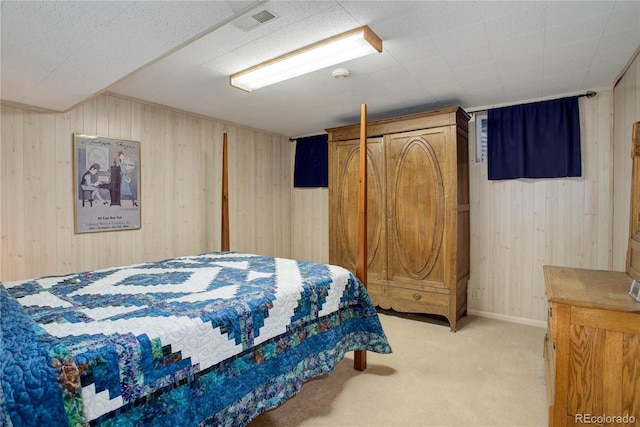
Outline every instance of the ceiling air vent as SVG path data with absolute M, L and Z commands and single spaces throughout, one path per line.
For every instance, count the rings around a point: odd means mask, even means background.
M 254 14 L 240 18 L 234 22 L 234 25 L 241 29 L 245 31 L 250 31 L 272 20 L 277 18 L 278 16 L 271 12 L 265 9 Z

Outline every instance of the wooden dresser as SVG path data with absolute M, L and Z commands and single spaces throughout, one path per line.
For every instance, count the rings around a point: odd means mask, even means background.
M 367 229 L 368 248 L 367 279 L 369 293 L 374 303 L 382 308 L 400 311 L 442 315 L 448 319 L 452 330 L 456 330 L 456 321 L 467 309 L 467 283 L 469 276 L 469 248 L 468 115 L 462 108 L 450 108 L 376 121 L 368 123 L 367 144 Z M 329 129 L 329 237 L 330 262 L 355 270 L 357 230 L 357 207 L 359 159 L 359 125 Z
M 598 425 L 615 425 L 640 426 L 640 304 L 628 295 L 632 278 L 623 272 L 579 269 L 566 267 L 544 266 L 544 271 L 548 304 L 548 329 L 545 338 L 544 350 L 549 408 L 549 426 Z

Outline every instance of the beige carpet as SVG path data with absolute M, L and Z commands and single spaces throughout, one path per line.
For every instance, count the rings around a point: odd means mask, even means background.
M 332 374 L 307 382 L 299 394 L 281 406 L 261 415 L 251 423 L 250 427 L 273 426 L 546 426 L 548 420 L 542 348 L 545 329 L 474 316 L 462 318 L 457 333 L 451 333 L 449 327 L 421 315 L 399 315 L 386 312 L 379 315 L 393 350 L 393 354 L 383 355 L 367 352 L 368 368 L 363 373 L 353 370 L 353 353 L 349 353 Z

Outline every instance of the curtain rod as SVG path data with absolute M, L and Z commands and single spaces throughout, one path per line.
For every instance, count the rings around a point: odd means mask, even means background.
M 548 97 L 528 100 L 524 101 L 509 103 L 500 104 L 485 106 L 477 108 L 469 109 L 465 109 L 466 113 L 472 114 L 476 112 L 485 111 L 490 109 L 511 106 L 526 104 L 531 103 L 565 98 L 574 96 L 591 98 L 597 95 L 597 92 L 593 91 L 587 91 L 581 94 L 575 95 L 568 95 L 561 97 L 556 98 L 554 97 Z
M 492 108 L 496 108 L 523 104 L 542 101 L 546 100 L 557 99 L 562 99 L 560 98 L 548 98 L 544 99 L 533 100 L 517 103 L 509 103 L 501 104 L 490 106 L 467 110 L 465 108 L 466 113 L 472 114 L 479 111 L 484 111 Z M 584 97 L 591 98 L 597 95 L 597 92 L 593 91 L 586 91 L 585 93 L 577 95 L 570 95 L 573 96 Z M 295 138 L 289 137 L 289 142 L 298 141 L 296 140 L 303 137 Z M 569 95 L 564 97 L 570 97 Z
M 295 137 L 289 137 L 288 139 L 290 142 L 297 141 L 297 139 L 319 136 L 324 135 L 328 135 L 325 133 L 319 133 L 317 134 L 307 135 Z
M 598 94 L 594 91 L 587 91 L 586 93 L 578 95 L 578 97 L 584 97 L 591 98 L 597 95 Z

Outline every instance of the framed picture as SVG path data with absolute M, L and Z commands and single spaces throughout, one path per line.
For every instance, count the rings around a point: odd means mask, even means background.
M 75 192 L 74 193 L 75 211 L 75 233 L 129 230 L 139 229 L 141 225 L 141 215 L 139 194 L 140 184 L 140 142 L 96 136 L 73 134 Z

